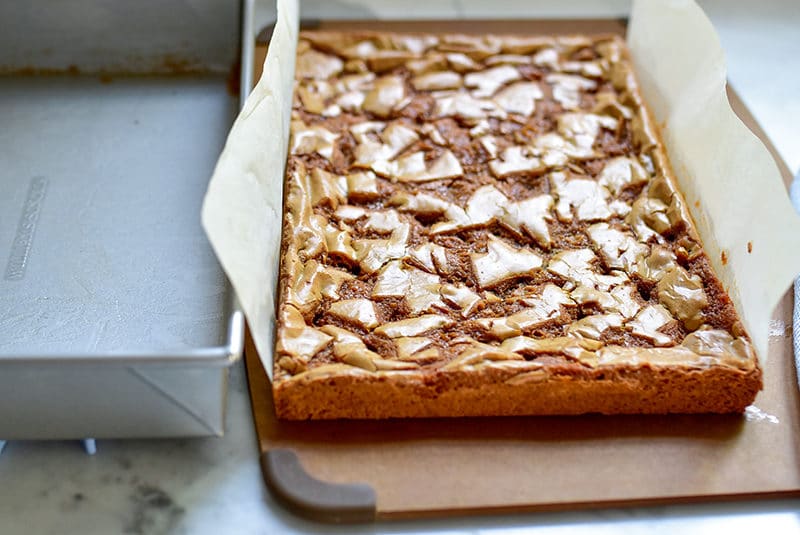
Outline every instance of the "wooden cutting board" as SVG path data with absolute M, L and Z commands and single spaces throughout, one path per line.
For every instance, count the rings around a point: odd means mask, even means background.
M 765 388 L 746 415 L 524 417 L 355 421 L 286 422 L 276 420 L 272 404 L 271 385 L 249 335 L 245 355 L 252 405 L 266 482 L 276 497 L 300 515 L 328 521 L 361 521 L 442 514 L 565 509 L 736 499 L 749 499 L 800 495 L 800 400 L 791 345 L 792 295 L 787 292 L 774 314 L 764 376 Z M 624 33 L 626 23 L 618 20 L 496 21 L 333 21 L 314 24 L 317 28 L 490 33 Z M 735 94 L 729 91 L 732 104 L 742 119 L 766 144 L 775 157 L 788 184 L 792 176 L 759 126 Z M 255 80 L 259 79 L 269 33 L 264 33 L 256 54 Z

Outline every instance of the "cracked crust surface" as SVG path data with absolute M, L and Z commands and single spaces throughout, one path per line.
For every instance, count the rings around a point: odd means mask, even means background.
M 290 419 L 539 414 L 708 412 L 742 412 L 761 387 L 761 374 L 754 351 L 730 300 L 711 269 L 639 92 L 621 39 L 614 37 L 533 37 L 303 32 L 300 36 L 286 183 L 279 313 L 273 388 L 277 416 Z

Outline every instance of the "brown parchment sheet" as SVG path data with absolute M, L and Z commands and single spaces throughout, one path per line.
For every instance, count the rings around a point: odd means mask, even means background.
M 376 490 L 379 516 L 398 517 L 453 512 L 536 510 L 573 507 L 795 495 L 800 491 L 800 396 L 795 382 L 788 327 L 792 303 L 790 294 L 784 295 L 773 315 L 765 352 L 765 389 L 745 416 L 605 416 L 422 420 L 371 422 L 278 422 L 271 406 L 271 388 L 264 365 L 271 371 L 271 337 L 259 359 L 257 328 L 245 351 L 255 419 L 261 450 L 286 446 L 297 452 L 305 468 L 315 477 L 332 482 L 367 482 Z M 416 31 L 526 33 L 603 33 L 625 29 L 619 21 L 568 21 L 555 25 L 539 21 L 443 22 L 413 22 Z M 363 22 L 321 23 L 327 29 L 363 29 Z M 375 29 L 409 31 L 409 24 L 382 21 Z M 749 113 L 739 108 L 749 127 L 758 130 Z M 236 228 L 236 214 L 230 214 L 229 231 Z M 785 190 L 778 179 L 777 186 L 785 197 Z M 247 315 L 250 322 L 261 317 Z M 659 118 L 662 128 L 670 125 Z M 254 261 L 247 254 L 242 261 Z
M 526 417 L 360 421 L 289 422 L 276 420 L 272 405 L 271 386 L 250 337 L 245 350 L 252 404 L 260 449 L 289 448 L 296 452 L 306 471 L 317 479 L 337 483 L 367 482 L 376 492 L 378 518 L 399 518 L 451 514 L 538 511 L 625 505 L 646 505 L 732 499 L 760 499 L 800 495 L 800 395 L 795 381 L 790 336 L 784 333 L 770 337 L 769 356 L 764 372 L 765 389 L 745 415 L 714 415 Z M 788 292 L 778 306 L 773 320 L 784 326 L 791 314 L 792 298 Z

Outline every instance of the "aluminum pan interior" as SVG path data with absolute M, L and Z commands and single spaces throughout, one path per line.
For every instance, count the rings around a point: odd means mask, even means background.
M 199 211 L 207 182 L 238 108 L 238 97 L 229 83 L 238 64 L 240 5 L 223 0 L 198 0 L 176 4 L 147 0 L 131 5 L 115 0 L 80 0 L 66 4 L 45 0 L 0 3 L 0 217 L 0 439 L 110 438 L 218 435 L 223 434 L 228 367 L 241 356 L 244 319 L 201 228 Z
M 81 0 L 83 17 L 67 16 L 57 4 L 41 1 L 0 7 L 0 19 L 17 20 L 25 31 L 2 32 L 1 41 L 16 39 L 0 49 L 0 66 L 11 73 L 0 77 L 0 285 L 0 364 L 78 361 L 129 363 L 153 361 L 230 363 L 241 353 L 242 316 L 234 304 L 232 293 L 200 226 L 199 209 L 207 181 L 237 110 L 237 100 L 228 89 L 228 79 L 238 51 L 238 8 L 219 1 L 194 2 L 189 9 L 146 10 L 139 16 L 116 1 Z M 25 74 L 72 65 L 79 71 L 141 72 L 168 57 L 182 74 L 158 76 L 29 76 Z M 106 54 L 95 55 L 87 44 L 92 36 L 108 41 Z M 65 39 L 56 61 L 42 50 L 55 46 L 53 36 Z M 99 22 L 128 19 L 116 35 Z M 119 52 L 125 42 L 133 42 L 137 54 Z M 50 13 L 36 20 L 31 13 Z

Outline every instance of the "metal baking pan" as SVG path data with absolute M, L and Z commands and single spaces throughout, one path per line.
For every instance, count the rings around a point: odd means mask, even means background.
M 200 206 L 209 178 L 238 109 L 239 97 L 230 86 L 231 73 L 238 77 L 241 10 L 237 3 L 200 0 L 184 5 L 150 0 L 133 3 L 110 0 L 82 0 L 66 3 L 38 0 L 0 3 L 0 238 L 0 439 L 106 438 L 222 435 L 228 367 L 241 357 L 244 321 L 230 286 L 200 226 Z

